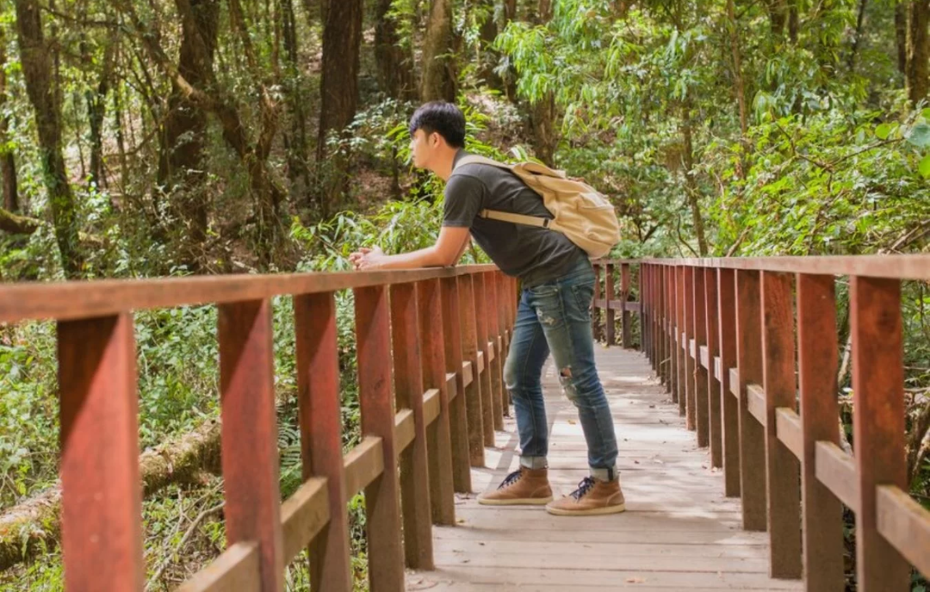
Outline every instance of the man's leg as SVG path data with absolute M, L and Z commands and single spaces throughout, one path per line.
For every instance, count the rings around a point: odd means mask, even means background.
M 520 459 L 521 469 L 508 475 L 496 490 L 478 496 L 479 503 L 490 505 L 507 505 L 524 504 L 541 505 L 551 500 L 552 496 L 547 477 L 548 427 L 541 382 L 542 367 L 549 355 L 549 348 L 536 314 L 530 306 L 525 290 L 519 304 L 511 343 L 504 370 L 504 381 L 513 399 L 522 455 Z
M 504 379 L 506 387 L 512 395 L 521 448 L 521 466 L 532 469 L 545 468 L 548 449 L 548 426 L 541 382 L 542 369 L 549 354 L 549 348 L 536 314 L 529 305 L 525 293 L 519 304 L 512 339 L 504 369 Z
M 601 514 L 624 511 L 624 503 L 617 479 L 617 441 L 610 408 L 596 369 L 589 309 L 593 296 L 594 273 L 589 264 L 580 266 L 556 282 L 536 287 L 530 291 L 530 305 L 535 309 L 554 359 L 565 394 L 577 408 L 588 448 L 588 458 L 591 476 L 583 481 L 570 497 L 550 504 L 549 511 L 555 513 L 588 514 Z

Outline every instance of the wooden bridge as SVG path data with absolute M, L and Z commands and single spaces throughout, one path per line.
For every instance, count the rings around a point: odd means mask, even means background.
M 930 514 L 906 494 L 901 298 L 901 280 L 930 281 L 930 256 L 876 257 L 601 261 L 593 324 L 609 346 L 597 354 L 619 432 L 621 476 L 630 511 L 605 518 L 555 518 L 538 509 L 478 509 L 472 495 L 495 484 L 515 462 L 515 437 L 501 371 L 515 312 L 517 285 L 490 266 L 418 271 L 221 277 L 7 286 L 0 289 L 0 323 L 49 318 L 57 321 L 61 412 L 62 542 L 66 590 L 142 590 L 144 584 L 133 310 L 217 303 L 227 550 L 180 589 L 185 590 L 281 591 L 285 566 L 309 546 L 312 590 L 351 591 L 346 500 L 365 491 L 370 590 L 458 589 L 772 589 L 843 590 L 843 505 L 855 512 L 859 590 L 908 591 L 911 567 L 930 575 Z M 280 502 L 273 366 L 271 298 L 294 296 L 300 415 L 305 482 L 290 499 Z M 342 454 L 335 292 L 353 290 L 363 441 L 346 455 Z M 855 457 L 838 446 L 836 277 L 849 279 L 853 363 Z M 558 396 L 551 375 L 547 395 L 553 436 L 550 460 L 555 487 L 566 494 L 585 473 L 584 444 L 571 407 Z M 615 348 L 617 323 L 624 346 L 631 346 L 637 324 L 643 353 Z

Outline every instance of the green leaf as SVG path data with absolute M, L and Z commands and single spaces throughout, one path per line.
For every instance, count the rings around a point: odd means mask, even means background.
M 926 178 L 930 177 L 930 154 L 922 158 L 919 164 L 918 168 L 921 175 Z
M 917 123 L 911 130 L 907 137 L 908 143 L 921 148 L 930 146 L 930 125 L 923 123 Z
M 875 130 L 875 135 L 881 140 L 886 140 L 894 129 L 896 127 L 892 124 L 888 123 L 881 123 Z

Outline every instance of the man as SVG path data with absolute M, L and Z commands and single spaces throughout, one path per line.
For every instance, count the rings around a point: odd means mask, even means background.
M 617 446 L 611 412 L 595 367 L 590 311 L 596 274 L 585 252 L 560 233 L 544 228 L 482 218 L 477 214 L 485 208 L 552 219 L 540 196 L 509 171 L 485 164 L 471 163 L 455 166 L 464 155 L 465 117 L 455 105 L 436 101 L 419 107 L 410 120 L 411 150 L 415 167 L 428 169 L 447 182 L 442 227 L 434 246 L 408 253 L 387 256 L 378 248 L 361 250 L 349 258 L 359 270 L 449 266 L 457 263 L 472 237 L 504 273 L 521 279 L 523 288 L 504 374 L 506 385 L 513 398 L 522 452 L 519 470 L 508 475 L 496 490 L 479 495 L 478 502 L 487 505 L 543 505 L 555 515 L 597 515 L 624 512 L 624 500 L 616 470 Z M 548 430 L 540 373 L 551 351 L 555 360 L 564 392 L 577 408 L 587 444 L 590 473 L 569 496 L 554 502 L 547 474 Z

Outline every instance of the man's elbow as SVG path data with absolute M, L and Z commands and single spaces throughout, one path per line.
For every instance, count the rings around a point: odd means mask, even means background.
M 443 267 L 450 267 L 456 265 L 460 258 L 460 254 L 451 252 L 447 250 L 437 250 L 436 257 L 436 264 Z

